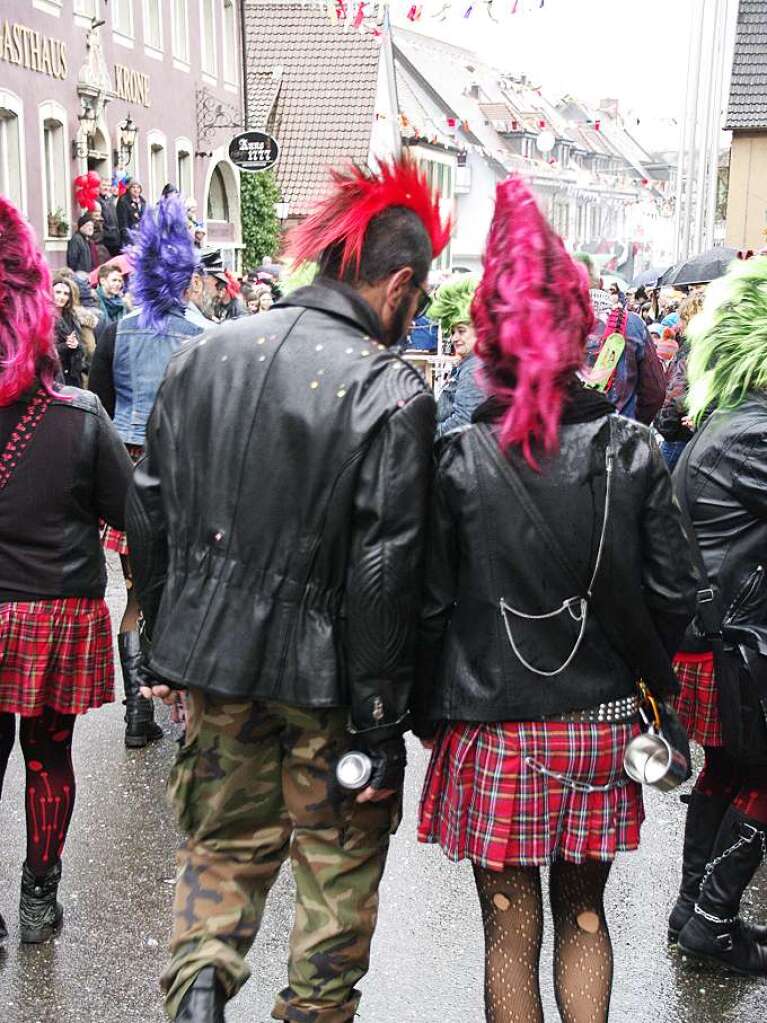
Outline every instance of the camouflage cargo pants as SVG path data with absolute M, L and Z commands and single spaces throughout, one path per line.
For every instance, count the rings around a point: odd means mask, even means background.
M 179 850 L 172 960 L 162 979 L 168 1014 L 174 1019 L 181 1000 L 200 968 L 213 964 L 231 998 L 251 974 L 244 959 L 259 930 L 267 896 L 286 857 L 290 856 L 297 889 L 296 917 L 290 943 L 288 986 L 278 997 L 272 1017 L 297 1023 L 351 1023 L 360 997 L 354 986 L 368 970 L 370 944 L 377 919 L 378 889 L 399 808 L 390 802 L 357 804 L 339 791 L 332 776 L 336 760 L 349 744 L 344 709 L 310 710 L 273 703 L 231 703 L 191 690 L 187 702 L 187 736 L 169 780 L 169 791 L 187 840 Z

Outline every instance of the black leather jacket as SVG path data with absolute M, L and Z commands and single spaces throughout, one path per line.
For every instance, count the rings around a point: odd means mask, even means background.
M 680 495 L 685 494 L 710 584 L 718 588 L 728 619 L 734 618 L 752 631 L 763 655 L 767 655 L 767 506 L 767 394 L 751 396 L 734 411 L 714 413 L 687 448 L 689 453 L 674 475 L 674 487 Z M 688 631 L 682 648 L 688 651 L 701 651 L 709 646 L 694 625 Z
M 414 369 L 375 341 L 381 327 L 371 308 L 351 289 L 331 282 L 298 290 L 267 313 L 228 322 L 187 345 L 172 358 L 148 426 L 145 459 L 138 467 L 128 506 L 128 530 L 136 584 L 153 639 L 149 669 L 159 678 L 237 699 L 268 699 L 308 707 L 349 706 L 356 729 L 399 730 L 408 707 L 412 682 L 435 407 L 424 381 Z
M 45 413 L 3 492 L 0 502 L 0 601 L 23 601 L 72 597 L 103 597 L 106 587 L 106 568 L 99 536 L 99 518 L 119 529 L 124 528 L 125 501 L 133 467 L 122 440 L 95 395 L 77 388 L 63 386 Z M 28 404 L 31 392 L 8 406 L 0 407 L 0 451 L 5 447 Z
M 561 427 L 559 454 L 543 463 L 544 472 L 534 472 L 515 450 L 504 456 L 497 444 L 494 416 L 443 439 L 432 499 L 424 605 L 418 661 L 417 728 L 426 735 L 439 720 L 499 721 L 525 720 L 587 708 L 634 693 L 638 670 L 622 636 L 635 632 L 633 647 L 653 644 L 660 649 L 660 668 L 652 685 L 662 691 L 675 689 L 670 656 L 693 613 L 696 590 L 689 552 L 665 464 L 648 428 L 622 417 L 605 414 L 613 409 L 605 402 L 606 409 Z M 528 670 L 512 650 L 499 604 L 501 599 L 527 614 L 541 614 L 557 608 L 576 592 L 505 478 L 504 459 L 511 461 L 543 519 L 573 563 L 585 591 L 594 566 L 602 528 L 605 499 L 605 453 L 612 419 L 617 457 L 604 553 L 581 646 L 569 667 L 551 678 Z M 567 614 L 538 623 L 508 617 L 513 638 L 526 662 L 545 672 L 563 666 L 577 638 L 580 622 Z M 586 391 L 581 401 L 593 407 L 596 399 Z M 484 405 L 474 417 L 485 420 Z

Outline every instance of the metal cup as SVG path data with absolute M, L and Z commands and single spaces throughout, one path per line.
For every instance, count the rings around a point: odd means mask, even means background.
M 357 791 L 365 788 L 372 775 L 372 761 L 367 754 L 356 751 L 351 751 L 344 754 L 339 761 L 336 768 L 336 776 L 339 783 L 342 787 L 350 791 Z
M 638 735 L 628 744 L 624 756 L 624 769 L 630 778 L 639 783 L 651 786 L 661 791 L 670 791 L 676 788 L 686 780 L 688 765 L 683 755 L 673 748 L 663 735 L 651 727 L 648 732 Z

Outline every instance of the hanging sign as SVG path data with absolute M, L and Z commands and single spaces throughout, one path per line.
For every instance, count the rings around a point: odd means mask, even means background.
M 267 170 L 273 167 L 279 158 L 280 150 L 278 142 L 270 135 L 257 131 L 248 131 L 239 134 L 232 139 L 229 145 L 229 158 L 238 169 L 251 172 L 258 172 Z

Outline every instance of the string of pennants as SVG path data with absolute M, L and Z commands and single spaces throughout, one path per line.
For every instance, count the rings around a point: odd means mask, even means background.
M 426 0 L 420 3 L 414 3 L 410 0 L 401 0 L 397 5 L 407 20 L 413 23 L 423 21 L 444 21 L 451 15 L 466 18 L 485 16 L 498 23 L 509 19 L 514 16 L 540 10 L 545 7 L 545 0 Z M 313 0 L 326 12 L 333 23 L 343 24 L 344 28 L 373 33 L 380 36 L 384 13 L 392 7 L 392 0 Z

